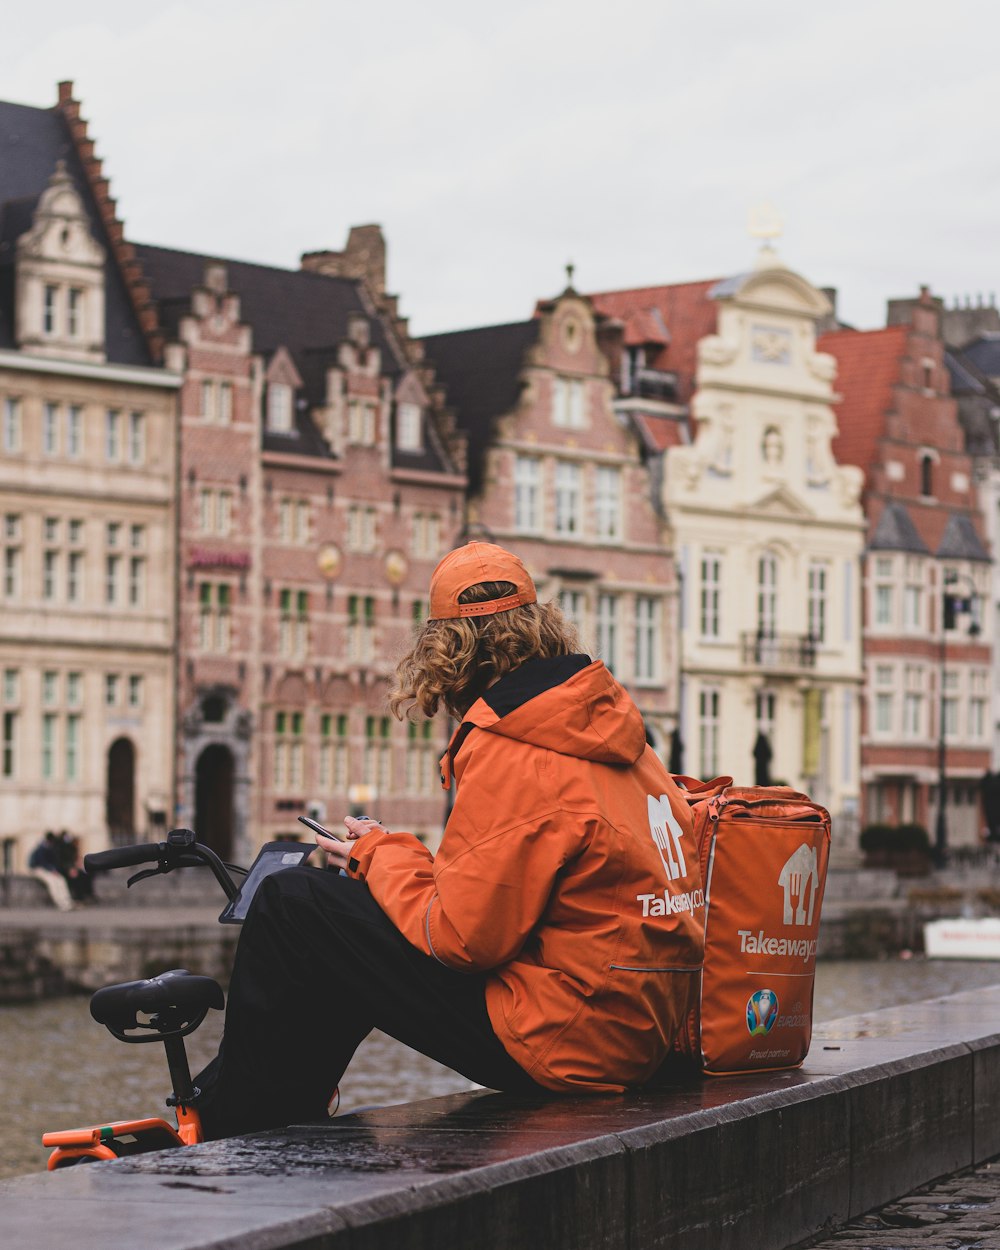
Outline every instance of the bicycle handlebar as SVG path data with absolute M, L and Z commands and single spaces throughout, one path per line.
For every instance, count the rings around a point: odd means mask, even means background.
M 161 858 L 161 847 L 166 844 L 149 843 L 130 845 L 87 854 L 84 858 L 84 869 L 89 872 L 155 862 Z

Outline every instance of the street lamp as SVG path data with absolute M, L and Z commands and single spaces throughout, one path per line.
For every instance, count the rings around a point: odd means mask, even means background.
M 962 578 L 968 583 L 969 595 L 965 597 L 949 592 L 949 588 L 959 581 L 959 574 L 951 572 L 945 574 L 942 593 L 941 633 L 939 659 L 939 726 L 938 749 L 938 800 L 935 835 L 934 860 L 937 868 L 944 868 L 947 858 L 946 775 L 946 737 L 945 714 L 946 708 L 945 685 L 947 632 L 955 628 L 957 613 L 968 612 L 971 618 L 967 631 L 969 637 L 976 637 L 980 632 L 976 609 L 978 595 L 971 578 Z

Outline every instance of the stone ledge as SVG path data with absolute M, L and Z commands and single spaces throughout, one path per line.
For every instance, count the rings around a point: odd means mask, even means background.
M 779 1250 L 835 1227 L 926 1182 L 999 1153 L 1000 1129 L 1000 986 L 831 1022 L 817 1028 L 810 1057 L 800 1071 L 679 1083 L 621 1098 L 527 1099 L 487 1093 L 457 1095 L 348 1115 L 337 1121 L 0 1183 L 5 1236 L 14 1244 L 38 1244 L 41 1228 L 47 1250 L 113 1250 L 141 1244 L 147 1250 L 421 1250 L 432 1247 L 539 1245 L 547 1250 L 676 1247 L 686 1250 Z

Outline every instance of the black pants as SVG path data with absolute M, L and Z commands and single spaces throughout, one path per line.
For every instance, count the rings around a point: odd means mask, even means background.
M 204 1092 L 198 1103 L 208 1140 L 325 1117 L 328 1102 L 358 1045 L 374 1027 L 481 1084 L 499 1090 L 539 1092 L 539 1088 L 507 1053 L 492 1030 L 485 1005 L 483 975 L 455 972 L 415 949 L 380 910 L 364 884 L 328 871 L 308 867 L 283 870 L 264 880 L 254 900 L 240 936 L 228 997 L 224 1039 L 219 1055 L 194 1081 Z

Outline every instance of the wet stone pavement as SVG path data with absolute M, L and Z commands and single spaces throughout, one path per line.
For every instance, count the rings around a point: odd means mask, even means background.
M 804 1243 L 798 1250 L 891 1250 L 1000 1250 L 1000 1162 L 999 1158 L 924 1187 L 854 1222 L 833 1235 Z

